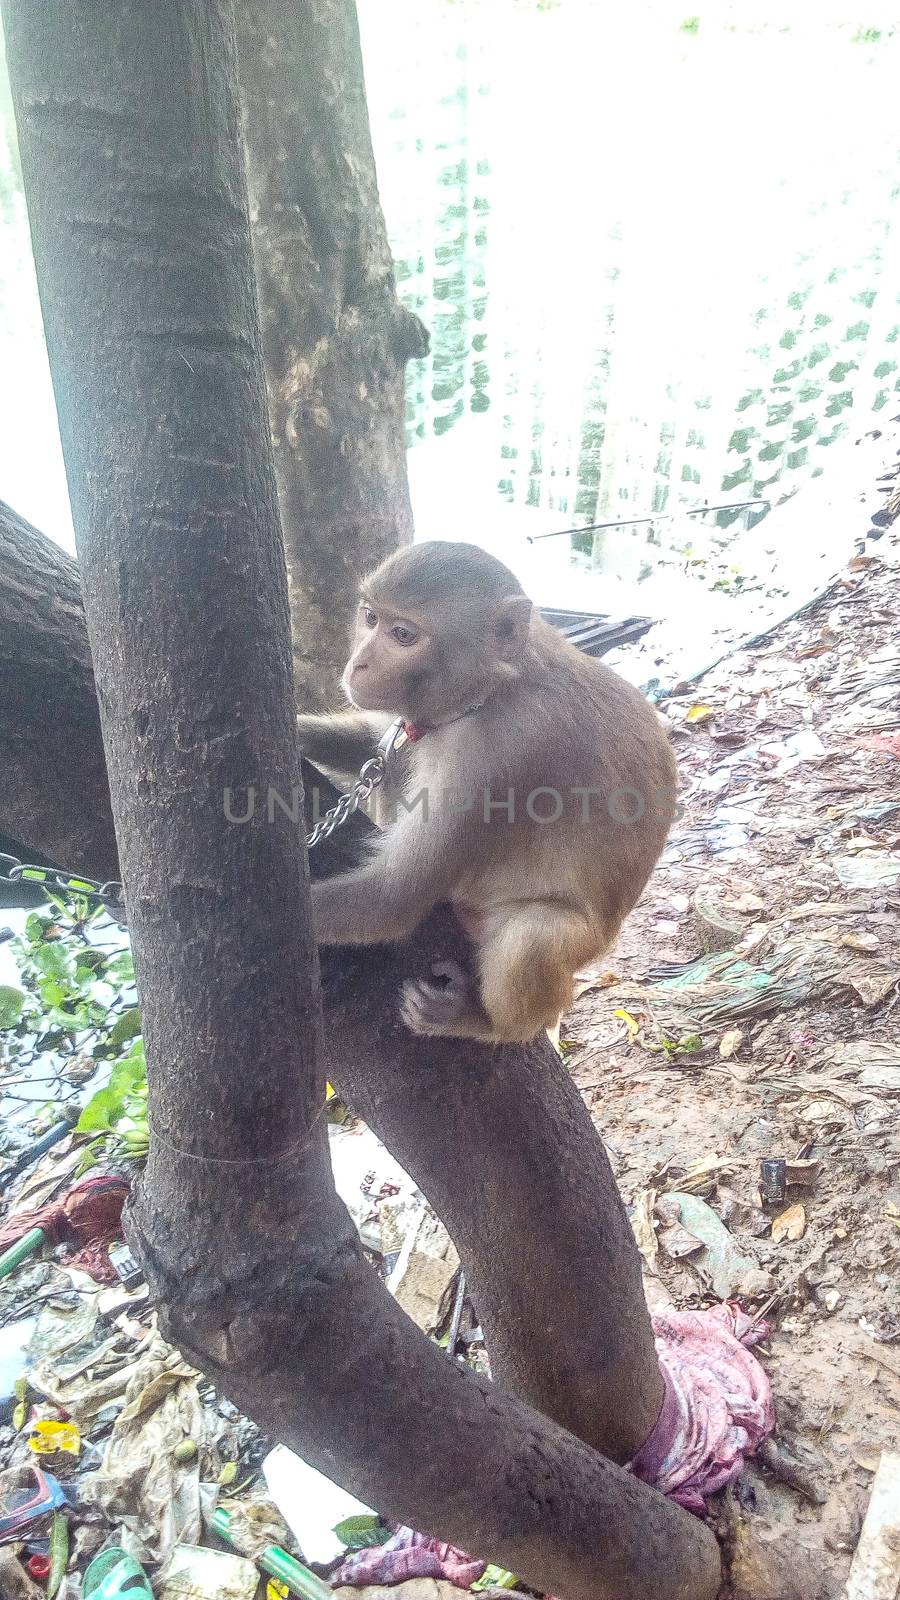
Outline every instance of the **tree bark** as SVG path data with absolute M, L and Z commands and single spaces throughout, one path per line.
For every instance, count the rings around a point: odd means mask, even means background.
M 346 654 L 347 631 L 335 622 L 335 602 L 356 595 L 360 577 L 413 535 L 405 462 L 404 371 L 408 359 L 427 354 L 428 336 L 418 319 L 400 305 L 378 193 L 354 0 L 242 0 L 236 11 L 245 142 L 270 420 L 287 561 L 298 704 L 305 709 L 333 705 Z
M 76 564 L 0 500 L 0 827 L 24 847 L 32 847 L 76 871 L 91 871 L 104 878 L 114 876 L 117 860 L 91 658 L 82 612 L 80 580 Z
M 4 18 L 39 280 L 66 461 L 149 1064 L 152 1153 L 132 1214 L 132 1232 L 176 1338 L 262 1425 L 379 1507 L 506 1563 L 534 1584 L 567 1596 L 709 1600 L 718 1584 L 718 1552 L 709 1531 L 530 1407 L 445 1361 L 402 1314 L 365 1262 L 353 1226 L 334 1195 L 321 1110 L 323 1075 L 316 1059 L 316 985 L 304 867 L 293 822 L 278 806 L 241 828 L 227 822 L 222 797 L 251 783 L 299 793 L 286 583 L 268 438 L 238 127 L 231 10 L 222 0 L 103 0 L 47 0 L 7 0 Z M 644 1308 L 635 1302 L 622 1311 L 639 1329 Z M 484 1052 L 471 1071 L 490 1071 Z

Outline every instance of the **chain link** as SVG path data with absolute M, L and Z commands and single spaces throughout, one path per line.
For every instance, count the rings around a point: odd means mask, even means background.
M 52 889 L 67 897 L 76 898 L 97 899 L 115 915 L 124 910 L 124 895 L 122 883 L 114 880 L 102 881 L 70 874 L 60 869 L 50 868 L 24 863 L 14 856 L 0 852 L 0 883 L 26 882 Z
M 115 880 L 102 881 L 70 874 L 62 870 L 24 863 L 13 855 L 0 852 L 0 883 L 26 882 L 54 890 L 67 897 L 98 900 L 114 916 L 121 916 L 125 907 L 123 884 Z M 307 850 L 312 849 L 346 823 L 384 780 L 389 757 L 409 741 L 401 718 L 390 726 L 380 742 L 377 755 L 365 762 L 352 789 L 341 796 L 336 805 L 322 816 L 307 836 Z

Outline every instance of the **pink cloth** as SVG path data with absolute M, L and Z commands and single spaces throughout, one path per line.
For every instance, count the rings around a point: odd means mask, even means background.
M 485 1571 L 487 1563 L 470 1557 L 451 1545 L 401 1525 L 386 1543 L 379 1546 L 363 1549 L 348 1556 L 329 1580 L 333 1586 L 348 1585 L 359 1586 L 400 1583 L 408 1579 L 425 1577 L 446 1580 L 463 1589 L 469 1588 Z
M 705 1499 L 739 1476 L 745 1460 L 773 1430 L 776 1421 L 769 1378 L 749 1347 L 765 1338 L 769 1330 L 765 1323 L 756 1324 L 730 1301 L 700 1312 L 667 1312 L 653 1317 L 655 1341 L 665 1384 L 663 1405 L 656 1427 L 629 1466 L 634 1474 L 697 1515 L 705 1513 Z

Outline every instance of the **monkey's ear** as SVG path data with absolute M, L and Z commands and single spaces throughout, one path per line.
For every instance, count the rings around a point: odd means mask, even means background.
M 495 621 L 495 633 L 499 659 L 511 665 L 516 665 L 524 653 L 528 637 L 533 605 L 526 595 L 507 596 L 501 603 Z

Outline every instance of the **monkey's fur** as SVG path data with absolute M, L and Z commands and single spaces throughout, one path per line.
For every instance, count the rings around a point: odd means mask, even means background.
M 608 947 L 651 874 L 675 814 L 676 766 L 658 717 L 639 692 L 603 664 L 582 654 L 535 612 L 513 574 L 491 555 L 469 544 L 432 542 L 406 548 L 389 558 L 363 585 L 354 648 L 342 682 L 357 710 L 333 716 L 298 718 L 301 749 L 312 759 L 343 772 L 357 772 L 394 716 L 403 716 L 418 737 L 395 762 L 405 804 L 377 839 L 370 858 L 353 870 L 313 884 L 313 906 L 319 942 L 365 944 L 405 938 L 438 901 L 449 901 L 478 948 L 479 992 L 454 968 L 430 982 L 406 983 L 401 1001 L 402 1016 L 412 1031 L 501 1041 L 526 1040 L 554 1023 L 572 1000 L 574 973 Z

